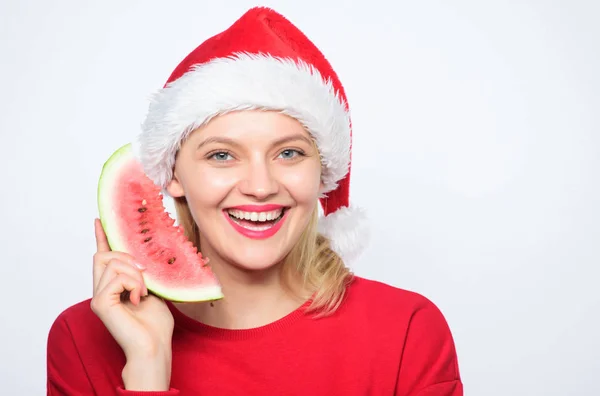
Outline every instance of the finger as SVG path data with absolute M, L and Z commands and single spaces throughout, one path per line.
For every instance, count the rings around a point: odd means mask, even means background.
M 95 221 L 95 234 L 97 249 L 98 252 L 107 252 L 111 250 L 105 233 L 103 229 L 102 224 L 100 220 L 96 218 Z
M 142 292 L 142 286 L 138 280 L 125 273 L 121 273 L 110 280 L 102 290 L 101 288 L 98 297 L 99 301 L 102 301 L 102 305 L 106 308 L 113 305 L 121 303 L 121 294 L 126 291 L 129 292 L 131 302 L 137 306 L 141 300 Z
M 97 295 L 100 290 L 104 289 L 114 278 L 122 274 L 124 274 L 136 280 L 139 284 L 142 295 L 147 295 L 147 290 L 141 271 L 134 267 L 117 259 L 111 259 L 107 265 L 106 268 L 100 277 L 97 285 L 94 290 Z
M 106 269 L 107 264 L 112 260 L 117 260 L 128 264 L 140 270 L 145 270 L 145 266 L 136 262 L 132 256 L 126 253 L 122 252 L 114 251 L 108 252 L 98 252 L 94 255 L 93 262 L 93 286 L 95 291 L 99 281 L 102 275 Z
M 140 270 L 137 268 L 116 258 L 112 258 L 107 264 L 104 271 L 99 278 L 98 282 L 95 288 L 95 293 L 104 288 L 112 279 L 120 274 L 126 274 L 131 277 L 138 280 L 142 286 L 142 290 L 145 294 L 147 291 L 143 277 Z

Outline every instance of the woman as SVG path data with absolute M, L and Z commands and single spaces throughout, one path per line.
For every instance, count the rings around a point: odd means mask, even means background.
M 153 102 L 136 144 L 136 152 L 148 176 L 175 199 L 178 218 L 188 236 L 209 259 L 227 297 L 211 303 L 172 303 L 148 294 L 143 277 L 144 268 L 126 253 L 110 251 L 99 220 L 95 224 L 97 252 L 94 258 L 94 298 L 68 308 L 57 318 L 50 331 L 48 343 L 48 395 L 343 395 L 463 395 L 453 339 L 444 317 L 432 302 L 417 294 L 354 276 L 345 265 L 360 253 L 365 238 L 362 212 L 348 205 L 351 128 L 343 87 L 325 57 L 300 31 L 282 16 L 266 8 L 253 8 L 223 32 L 204 42 L 181 62 Z M 122 292 L 129 291 L 129 301 L 121 302 Z M 324 216 L 319 218 L 319 202 Z

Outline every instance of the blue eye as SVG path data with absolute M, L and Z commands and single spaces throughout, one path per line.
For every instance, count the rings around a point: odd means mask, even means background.
M 231 158 L 231 155 L 227 152 L 217 152 L 213 154 L 212 153 L 211 158 L 218 160 L 216 161 L 225 161 Z
M 297 155 L 301 155 L 300 151 L 289 149 L 286 150 L 282 151 L 280 155 L 285 159 L 290 159 L 294 158 Z

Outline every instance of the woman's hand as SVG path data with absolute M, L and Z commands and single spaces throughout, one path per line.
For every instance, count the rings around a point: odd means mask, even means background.
M 91 301 L 91 309 L 101 320 L 125 353 L 127 361 L 122 373 L 125 388 L 135 390 L 168 390 L 170 385 L 171 365 L 171 345 L 174 322 L 172 315 L 164 301 L 153 295 L 149 295 L 142 275 L 144 268 L 129 254 L 111 251 L 100 220 L 95 219 L 95 230 L 97 249 L 93 262 L 93 297 Z

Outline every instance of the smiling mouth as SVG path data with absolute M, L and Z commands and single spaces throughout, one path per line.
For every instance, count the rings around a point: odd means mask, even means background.
M 280 222 L 288 208 L 279 208 L 271 211 L 255 212 L 250 212 L 234 209 L 225 210 L 231 220 L 239 226 L 251 231 L 264 231 L 273 227 Z

